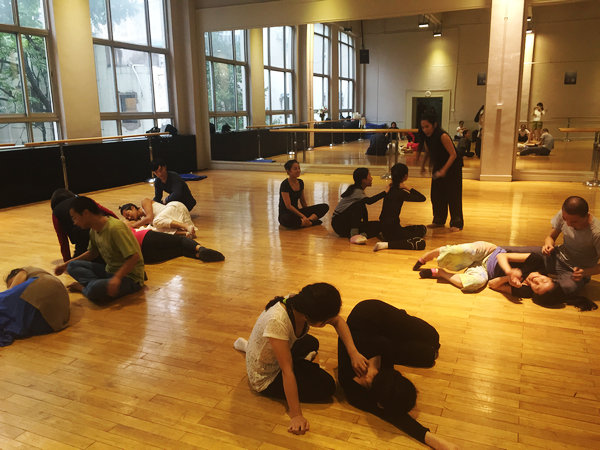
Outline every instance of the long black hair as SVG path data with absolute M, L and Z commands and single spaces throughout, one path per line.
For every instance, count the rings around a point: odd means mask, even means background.
M 347 197 L 351 195 L 355 189 L 362 189 L 362 180 L 368 177 L 369 173 L 369 168 L 361 167 L 354 170 L 353 175 L 354 184 L 350 185 L 341 195 L 342 198 Z
M 341 298 L 338 290 L 330 284 L 321 282 L 312 284 L 306 286 L 297 294 L 288 298 L 285 302 L 286 309 L 293 309 L 305 315 L 310 323 L 315 323 L 324 321 L 332 318 L 338 315 L 341 307 Z M 276 304 L 284 301 L 284 297 L 279 296 L 266 303 L 265 310 L 267 310 Z
M 371 391 L 378 404 L 382 406 L 384 410 L 398 414 L 404 414 L 411 410 L 416 404 L 417 392 L 413 383 L 393 368 L 388 368 L 380 370 L 374 378 L 372 384 Z
M 397 188 L 403 182 L 405 178 L 408 174 L 408 168 L 405 164 L 401 163 L 396 163 L 391 169 L 392 185 Z
M 127 203 L 122 205 L 118 207 L 122 216 L 124 212 L 124 211 L 128 211 L 132 209 L 139 209 L 135 204 L 131 203 Z

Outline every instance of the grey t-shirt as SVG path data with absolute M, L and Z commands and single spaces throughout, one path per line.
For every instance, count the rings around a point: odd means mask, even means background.
M 572 266 L 582 268 L 587 268 L 595 266 L 600 258 L 600 221 L 592 216 L 590 226 L 582 230 L 577 230 L 569 226 L 563 219 L 561 210 L 553 218 L 551 221 L 552 228 L 562 231 L 564 244 L 559 247 L 559 249 L 566 259 L 565 262 Z
M 553 136 L 548 133 L 546 133 L 541 136 L 540 141 L 540 146 L 548 149 L 549 150 L 553 150 L 554 148 L 554 140 Z

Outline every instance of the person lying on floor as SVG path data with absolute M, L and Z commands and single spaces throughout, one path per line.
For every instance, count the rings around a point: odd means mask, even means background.
M 455 445 L 436 435 L 407 413 L 416 405 L 417 391 L 412 382 L 395 369 L 393 365 L 401 365 L 430 368 L 434 365 L 440 348 L 439 335 L 433 326 L 419 318 L 411 316 L 404 311 L 380 300 L 372 299 L 359 302 L 353 309 L 347 319 L 347 324 L 357 349 L 366 357 L 368 366 L 366 374 L 357 377 L 352 367 L 350 358 L 342 340 L 338 338 L 338 379 L 349 403 L 360 409 L 371 413 L 392 424 L 415 439 L 436 449 L 456 449 Z
M 183 235 L 173 234 L 158 232 L 148 229 L 132 230 L 140 246 L 145 264 L 153 264 L 162 262 L 182 256 L 198 259 L 204 262 L 216 262 L 225 260 L 224 255 L 217 251 L 202 246 L 197 242 Z
M 177 201 L 172 201 L 165 205 L 154 201 L 148 198 L 144 198 L 140 208 L 132 203 L 127 203 L 119 207 L 121 213 L 126 220 L 128 225 L 133 228 L 139 228 L 144 227 L 153 229 L 155 231 L 172 234 L 182 234 L 190 238 L 196 238 L 196 228 L 185 205 Z
M 424 269 L 419 270 L 421 278 L 435 278 L 444 279 L 465 292 L 474 292 L 484 288 L 489 279 L 489 287 L 494 290 L 509 294 L 521 298 L 533 298 L 534 302 L 543 306 L 548 306 L 564 303 L 565 299 L 564 293 L 558 284 L 551 278 L 547 276 L 545 262 L 541 254 L 535 253 L 507 253 L 505 249 L 485 241 L 439 247 L 423 255 L 413 267 L 415 271 L 432 259 L 437 258 L 438 268 Z M 466 269 L 463 273 L 453 273 L 446 270 L 455 272 Z
M 65 328 L 68 324 L 70 316 L 70 302 L 67 290 L 59 279 L 40 268 L 28 266 L 26 267 L 13 269 L 6 278 L 7 291 L 0 292 L 0 347 L 12 344 L 14 340 L 59 331 Z

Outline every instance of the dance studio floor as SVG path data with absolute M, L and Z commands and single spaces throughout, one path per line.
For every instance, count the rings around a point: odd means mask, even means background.
M 285 174 L 218 170 L 202 172 L 209 178 L 189 184 L 199 203 L 192 212 L 202 244 L 225 253 L 225 262 L 207 264 L 184 258 L 146 267 L 149 280 L 143 291 L 100 309 L 78 294 L 71 294 L 71 326 L 59 333 L 31 338 L 0 349 L 0 448 L 80 448 L 84 449 L 137 448 L 344 448 L 418 448 L 423 446 L 385 422 L 348 405 L 339 389 L 332 405 L 301 405 L 312 428 L 304 437 L 289 434 L 285 404 L 252 394 L 247 384 L 244 357 L 231 347 L 237 336 L 247 337 L 266 302 L 277 295 L 296 291 L 306 284 L 323 280 L 334 284 L 342 293 L 344 318 L 359 300 L 378 297 L 428 321 L 440 331 L 441 347 L 437 364 L 431 369 L 397 368 L 414 382 L 419 392 L 417 405 L 411 414 L 427 427 L 465 448 L 598 448 L 600 436 L 600 311 L 580 312 L 571 306 L 560 309 L 544 309 L 525 299 L 521 303 L 486 289 L 477 294 L 465 294 L 447 284 L 421 279 L 410 269 L 420 252 L 389 250 L 373 253 L 374 238 L 365 246 L 354 246 L 332 233 L 329 213 L 321 226 L 295 231 L 282 230 L 277 223 L 278 188 Z M 465 229 L 455 234 L 445 229 L 427 233 L 427 249 L 445 244 L 484 240 L 507 245 L 540 245 L 550 228 L 550 220 L 568 194 L 586 197 L 593 211 L 600 215 L 600 191 L 587 189 L 579 183 L 537 182 L 494 183 L 464 180 Z M 61 255 L 52 225 L 49 201 L 0 211 L 0 275 L 17 266 L 34 265 L 50 271 Z M 350 179 L 349 175 L 303 175 L 309 203 L 328 202 L 333 210 Z M 151 185 L 139 184 L 90 194 L 96 201 L 115 211 L 120 204 L 153 196 Z M 317 361 L 332 374 L 336 375 L 336 334 L 332 327 L 312 330 L 322 343 Z M 431 203 L 419 204 L 405 204 L 402 214 L 403 225 L 431 222 Z M 594 279 L 584 294 L 600 301 L 600 283 Z M 420 177 L 408 182 L 428 196 L 429 180 Z M 367 194 L 379 193 L 385 183 L 377 177 Z M 368 207 L 372 218 L 378 217 L 381 202 Z

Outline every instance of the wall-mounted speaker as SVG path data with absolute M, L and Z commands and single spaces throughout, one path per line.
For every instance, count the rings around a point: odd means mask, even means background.
M 369 50 L 367 49 L 360 49 L 359 54 L 359 60 L 360 64 L 369 64 Z

